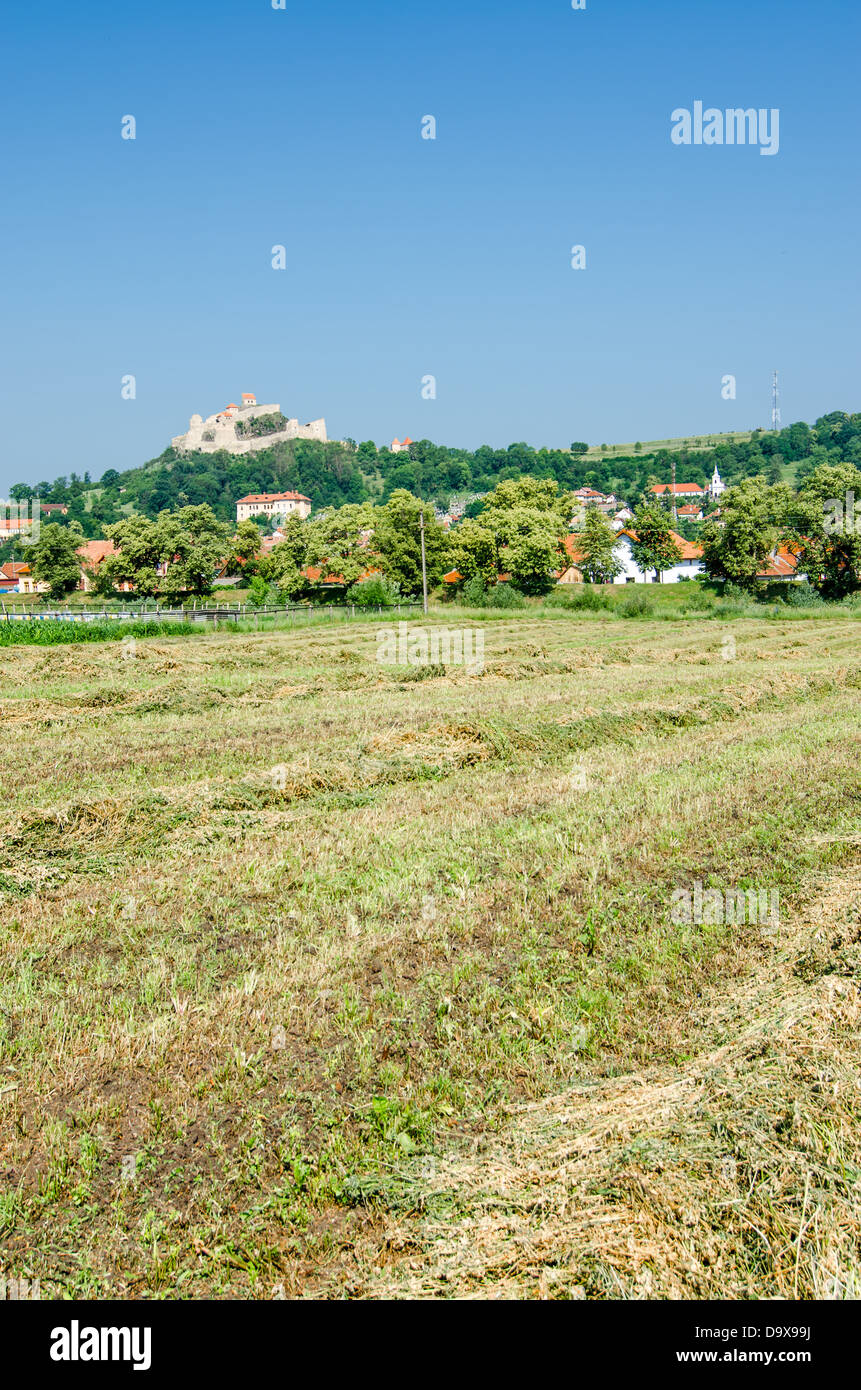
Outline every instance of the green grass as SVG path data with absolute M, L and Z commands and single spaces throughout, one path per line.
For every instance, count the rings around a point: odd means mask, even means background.
M 608 445 L 605 451 L 601 446 L 592 446 L 583 457 L 589 462 L 616 456 L 634 457 L 656 453 L 660 450 L 679 452 L 686 450 L 693 453 L 708 451 L 722 444 L 748 443 L 753 436 L 754 431 L 735 432 L 729 431 L 709 435 L 668 438 L 663 440 L 641 441 L 641 446 L 638 450 L 635 443 Z
M 314 622 L 308 629 L 208 634 L 197 641 L 144 631 L 129 658 L 112 642 L 10 649 L 4 656 L 0 903 L 0 1160 L 7 1184 L 0 1210 L 0 1261 L 10 1275 L 39 1277 L 48 1296 L 271 1298 L 272 1288 L 340 1297 L 358 1267 L 370 1282 L 389 1220 L 413 1225 L 424 1172 L 462 1148 L 503 1139 L 512 1109 L 644 1069 L 680 1065 L 697 1049 L 689 1021 L 703 990 L 733 988 L 761 968 L 759 932 L 673 924 L 672 890 L 692 883 L 778 887 L 788 913 L 802 908 L 813 877 L 857 858 L 858 773 L 849 752 L 858 731 L 857 621 L 849 610 L 737 617 L 733 661 L 708 614 L 628 619 L 532 604 L 522 615 L 445 608 L 431 623 L 484 623 L 487 662 L 480 677 L 453 667 L 415 674 L 376 663 L 378 621 Z M 466 1195 L 429 1196 L 430 1209 L 465 1210 Z

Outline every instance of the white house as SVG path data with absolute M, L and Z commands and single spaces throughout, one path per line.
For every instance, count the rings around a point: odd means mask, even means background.
M 617 584 L 657 582 L 653 571 L 645 573 L 636 565 L 633 553 L 633 542 L 636 538 L 636 533 L 629 529 L 620 531 L 614 550 L 614 555 L 622 567 L 620 572 L 612 582 Z M 685 540 L 675 532 L 670 532 L 681 554 L 679 562 L 670 569 L 663 572 L 660 583 L 675 583 L 682 579 L 693 578 L 704 571 L 702 548 Z M 579 536 L 575 533 L 570 533 L 561 540 L 566 552 L 566 563 L 558 573 L 557 582 L 564 585 L 581 583 L 584 579 L 582 566 L 584 558 L 579 548 Z
M 701 547 L 685 540 L 675 532 L 670 532 L 682 556 L 679 562 L 671 568 L 664 571 L 660 577 L 661 583 L 675 583 L 682 579 L 691 579 L 705 570 L 702 561 L 703 552 Z M 620 533 L 614 552 L 623 569 L 613 582 L 617 584 L 656 582 L 657 577 L 653 570 L 645 574 L 634 561 L 633 544 L 637 534 L 630 530 L 625 530 Z
M 706 491 L 695 483 L 657 484 L 650 487 L 650 492 L 656 497 L 661 499 L 668 498 L 676 501 L 680 498 L 695 500 L 703 499 L 706 495 Z
M 250 494 L 238 500 L 236 504 L 236 515 L 237 523 L 260 516 L 268 518 L 297 515 L 303 520 L 309 516 L 312 508 L 311 499 L 295 491 L 269 494 Z

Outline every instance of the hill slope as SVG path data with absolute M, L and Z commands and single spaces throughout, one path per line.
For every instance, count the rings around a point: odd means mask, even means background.
M 675 462 L 678 482 L 707 483 L 716 464 L 727 483 L 758 474 L 795 482 L 818 463 L 847 460 L 861 464 L 861 415 L 835 412 L 821 418 L 813 425 L 793 424 L 777 434 L 758 432 L 748 435 L 706 436 L 688 440 L 653 441 L 646 445 L 619 445 L 567 450 L 539 448 L 520 442 L 498 450 L 484 444 L 472 452 L 424 441 L 413 443 L 408 454 L 376 449 L 373 443 L 294 441 L 279 443 L 251 455 L 178 453 L 171 448 L 141 467 L 121 473 L 109 469 L 98 483 L 74 475 L 36 486 L 43 501 L 67 504 L 69 519 L 78 519 L 88 536 L 100 535 L 102 527 L 135 510 L 150 516 L 187 504 L 209 503 L 222 520 L 234 519 L 236 500 L 249 492 L 298 491 L 310 496 L 316 508 L 383 499 L 399 486 L 445 505 L 452 494 L 484 494 L 503 480 L 528 474 L 555 479 L 565 488 L 594 487 L 635 505 L 652 480 L 668 481 Z M 12 489 L 13 496 L 30 496 L 34 489 L 24 483 Z

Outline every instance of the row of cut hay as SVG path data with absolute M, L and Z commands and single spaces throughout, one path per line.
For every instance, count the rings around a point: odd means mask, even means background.
M 501 1298 L 858 1300 L 861 1296 L 861 1121 L 857 1078 L 861 991 L 858 986 L 861 868 L 857 865 L 828 879 L 808 911 L 798 918 L 768 971 L 707 1003 L 704 1017 L 713 1043 L 688 1063 L 589 1083 L 516 1110 L 504 1134 L 470 1153 L 465 1146 L 425 1166 L 404 1167 L 355 1199 L 388 1210 L 370 1248 L 338 1295 L 368 1298 Z

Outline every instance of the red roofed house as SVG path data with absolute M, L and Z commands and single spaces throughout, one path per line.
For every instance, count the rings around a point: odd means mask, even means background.
M 7 593 L 46 592 L 49 586 L 43 582 L 36 586 L 31 574 L 29 565 L 23 562 L 10 561 L 0 566 L 0 592 Z
M 798 574 L 799 557 L 789 547 L 782 545 L 776 548 L 768 558 L 764 569 L 756 577 L 769 580 L 799 580 L 806 577 Z
M 29 537 L 33 526 L 33 521 L 29 516 L 25 517 L 5 515 L 5 506 L 0 506 L 0 543 L 10 540 L 14 540 L 24 537 Z
M 302 520 L 307 519 L 312 509 L 311 499 L 304 495 L 296 492 L 284 492 L 271 494 L 249 494 L 236 503 L 237 523 L 260 516 L 268 518 L 298 515 Z
M 581 583 L 584 579 L 583 573 L 579 566 L 583 556 L 578 547 L 578 536 L 574 533 L 568 533 L 562 540 L 566 555 L 567 562 L 559 572 L 557 582 L 561 584 Z
M 117 553 L 117 548 L 112 541 L 102 540 L 91 540 L 78 547 L 77 553 L 81 560 L 81 578 L 78 585 L 79 590 L 87 592 L 93 591 L 95 575 L 102 564 L 109 556 Z M 129 582 L 124 582 L 118 586 L 119 591 L 126 592 L 132 592 L 133 587 Z
M 397 437 L 392 441 L 391 448 L 391 452 L 398 453 L 408 451 L 411 445 L 414 441 L 408 436 L 403 441 L 399 441 Z
M 606 494 L 584 485 L 572 494 L 581 506 L 592 506 L 606 514 L 616 511 L 620 500 L 613 494 Z
M 668 497 L 690 497 L 702 499 L 708 495 L 708 491 L 694 483 L 679 483 L 675 484 L 659 484 L 651 486 L 650 491 L 653 495 L 661 498 Z
M 18 577 L 17 593 L 26 594 L 42 594 L 49 592 L 50 586 L 46 581 L 36 582 L 27 564 L 17 565 Z
M 681 557 L 677 564 L 662 572 L 659 580 L 663 583 L 674 583 L 682 579 L 691 578 L 704 571 L 702 547 L 686 540 L 672 530 L 670 534 L 675 542 Z M 657 582 L 658 578 L 652 570 L 646 573 L 640 569 L 634 558 L 633 545 L 637 538 L 635 531 L 629 528 L 620 532 L 615 552 L 622 565 L 622 570 L 614 581 L 615 584 Z

